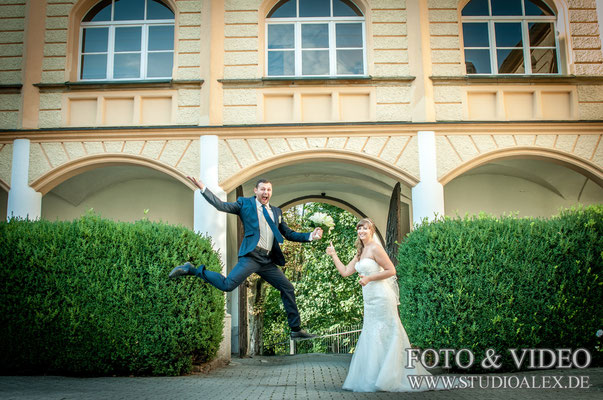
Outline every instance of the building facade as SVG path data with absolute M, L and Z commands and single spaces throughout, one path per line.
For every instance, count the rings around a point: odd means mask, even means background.
M 552 216 L 562 207 L 603 202 L 603 54 L 600 47 L 603 1 L 587 0 L 1 0 L 0 7 L 0 217 L 72 219 L 92 208 L 105 217 L 130 221 L 146 216 L 211 234 L 227 268 L 236 262 L 236 219 L 215 212 L 185 178 L 197 175 L 224 199 L 234 200 L 237 194 L 250 195 L 257 177 L 267 177 L 274 183 L 273 203 L 286 207 L 317 199 L 374 219 L 380 232 L 385 233 L 391 203 L 397 204 L 398 239 L 425 217 L 482 212 L 526 216 Z M 232 336 L 233 351 L 238 351 L 238 296 L 228 296 L 233 331 L 227 322 L 226 337 Z M 222 352 L 229 354 L 228 337 Z

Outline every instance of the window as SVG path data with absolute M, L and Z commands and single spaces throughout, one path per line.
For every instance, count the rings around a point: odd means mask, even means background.
M 462 9 L 462 24 L 466 70 L 466 74 L 559 74 L 559 54 L 556 30 L 556 18 L 554 12 L 543 0 L 472 0 Z
M 174 12 L 159 0 L 103 0 L 91 9 L 83 18 L 80 29 L 80 48 L 78 76 L 80 80 L 123 80 L 171 78 L 172 74 L 174 46 Z
M 343 76 L 366 75 L 365 50 L 365 20 L 361 11 L 353 2 L 346 0 L 282 0 L 273 7 L 266 17 L 266 63 L 268 76 Z

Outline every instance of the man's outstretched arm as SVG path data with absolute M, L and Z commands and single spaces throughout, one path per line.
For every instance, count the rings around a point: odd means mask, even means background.
M 283 218 L 278 225 L 279 230 L 287 240 L 299 242 L 307 242 L 320 239 L 322 236 L 323 232 L 321 228 L 316 228 L 315 231 L 302 233 L 294 231 L 286 224 Z
M 204 185 L 202 181 L 197 179 L 193 177 L 188 176 L 187 178 L 200 189 L 203 196 L 207 201 L 219 211 L 235 214 L 239 214 L 241 209 L 241 205 L 237 202 L 224 202 L 216 196 Z

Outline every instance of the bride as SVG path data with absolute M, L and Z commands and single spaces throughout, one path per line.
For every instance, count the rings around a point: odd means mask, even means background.
M 331 256 L 340 274 L 345 278 L 357 271 L 360 277 L 359 282 L 362 286 L 364 302 L 364 318 L 362 332 L 359 338 L 343 388 L 357 392 L 366 392 L 385 391 L 392 392 L 426 390 L 412 388 L 407 375 L 431 375 L 418 363 L 413 370 L 405 368 L 407 355 L 405 349 L 411 347 L 408 337 L 401 323 L 397 307 L 399 303 L 398 287 L 395 278 L 396 271 L 392 262 L 381 245 L 374 241 L 375 225 L 370 219 L 361 219 L 357 225 L 357 254 L 347 266 L 340 261 L 332 244 L 327 249 L 327 254 Z

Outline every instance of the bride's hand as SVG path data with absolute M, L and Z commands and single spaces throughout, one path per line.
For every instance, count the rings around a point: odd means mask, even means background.
M 366 286 L 370 281 L 369 277 L 361 275 L 360 276 L 359 284 L 362 286 Z
M 337 254 L 331 241 L 330 244 L 326 249 L 326 253 L 331 256 L 333 256 Z

